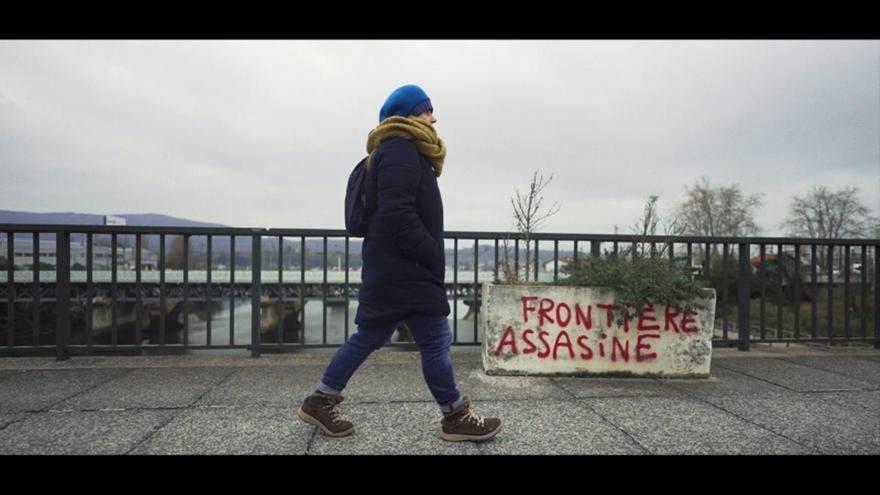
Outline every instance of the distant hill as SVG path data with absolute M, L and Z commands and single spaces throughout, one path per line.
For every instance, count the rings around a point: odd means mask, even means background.
M 0 210 L 0 224 L 33 224 L 50 225 L 54 224 L 77 225 L 103 225 L 105 215 L 68 212 L 39 213 L 7 210 Z M 125 219 L 128 226 L 197 227 L 230 227 L 223 224 L 204 222 L 158 214 L 111 214 Z M 215 255 L 228 254 L 230 250 L 230 238 L 226 236 L 214 236 L 212 249 Z M 236 239 L 236 251 L 237 257 L 249 258 L 251 253 L 251 241 L 247 238 L 239 235 Z M 191 252 L 196 253 L 204 253 L 207 249 L 207 239 L 203 236 L 193 236 L 190 242 Z M 306 238 L 306 251 L 313 257 L 314 253 L 323 252 L 323 238 Z M 300 240 L 287 238 L 284 242 L 284 249 L 289 251 L 287 255 L 299 260 Z M 263 238 L 263 252 L 275 259 L 278 248 L 277 238 L 274 242 L 269 238 Z M 333 238 L 328 240 L 328 253 L 345 252 L 345 239 Z M 349 245 L 351 261 L 359 260 L 362 240 L 358 239 L 351 239 Z M 144 249 L 159 250 L 158 235 L 148 235 L 144 241 Z M 170 251 L 175 236 L 166 234 L 166 252 Z M 70 239 L 75 242 L 85 241 L 87 235 L 74 233 Z M 28 240 L 32 239 L 32 234 L 16 234 L 16 238 Z M 106 242 L 107 235 L 95 236 L 98 242 Z M 309 259 L 306 265 L 311 266 L 321 260 Z M 44 234 L 42 240 L 53 240 L 53 236 Z
M 0 210 L 0 223 L 25 224 L 58 224 L 81 225 L 103 225 L 104 215 L 69 212 L 38 213 L 6 210 Z M 202 222 L 178 218 L 165 215 L 147 213 L 149 214 L 113 214 L 113 216 L 125 218 L 127 225 L 137 226 L 199 227 L 227 227 L 222 224 Z
M 115 215 L 126 219 L 127 225 L 134 226 L 158 226 L 181 227 L 229 227 L 224 224 L 203 222 L 173 217 L 165 215 L 164 214 L 119 214 Z

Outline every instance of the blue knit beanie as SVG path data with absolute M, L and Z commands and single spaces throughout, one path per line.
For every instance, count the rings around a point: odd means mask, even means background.
M 393 91 L 381 108 L 379 115 L 380 123 L 390 116 L 400 116 L 419 115 L 427 111 L 433 111 L 433 107 L 428 96 L 419 86 L 410 84 L 402 86 Z

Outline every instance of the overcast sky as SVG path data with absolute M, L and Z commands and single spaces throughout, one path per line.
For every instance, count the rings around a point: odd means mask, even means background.
M 347 175 L 364 154 L 367 134 L 378 122 L 378 110 L 392 89 L 409 82 L 421 85 L 433 100 L 438 132 L 449 146 L 440 183 L 447 230 L 512 230 L 511 195 L 526 188 L 533 170 L 554 178 L 545 190 L 545 203 L 562 205 L 541 231 L 589 233 L 628 233 L 650 194 L 658 195 L 661 213 L 668 213 L 681 201 L 686 187 L 706 175 L 715 186 L 738 184 L 744 194 L 762 193 L 763 205 L 755 217 L 763 235 L 779 235 L 793 195 L 804 195 L 812 185 L 859 186 L 861 199 L 874 216 L 880 213 L 880 41 L 442 41 L 0 41 L 0 209 L 103 214 L 156 213 L 241 227 L 343 228 L 343 199 Z

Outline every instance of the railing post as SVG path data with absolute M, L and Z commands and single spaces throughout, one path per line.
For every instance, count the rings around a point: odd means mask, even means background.
M 15 320 L 15 288 L 14 277 L 15 273 L 14 256 L 14 232 L 10 231 L 7 234 L 7 252 L 6 256 L 7 264 L 7 324 L 6 345 L 11 349 L 15 344 L 14 340 Z
M 750 314 L 749 283 L 750 279 L 749 248 L 749 243 L 740 242 L 739 245 L 739 270 L 738 293 L 738 326 L 739 350 L 744 351 L 748 351 L 750 346 Z
M 880 350 L 880 245 L 876 245 L 874 253 L 875 262 L 874 277 L 874 293 L 875 297 L 874 306 L 874 326 L 875 348 Z
M 261 258 L 262 242 L 262 237 L 261 233 L 254 233 L 252 237 L 252 325 L 251 352 L 251 357 L 255 358 L 260 357 L 260 338 L 261 316 L 261 274 L 262 262 Z
M 55 334 L 56 332 L 56 352 L 58 361 L 68 360 L 67 345 L 70 328 L 70 240 L 71 236 L 70 232 L 57 232 L 56 237 L 56 243 L 57 247 L 56 254 L 56 312 L 57 316 Z

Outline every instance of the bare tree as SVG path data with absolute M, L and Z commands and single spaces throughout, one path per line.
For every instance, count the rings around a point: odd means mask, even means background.
M 661 243 L 660 251 L 655 253 L 652 248 L 651 256 L 658 256 L 662 257 L 666 255 L 670 243 L 674 242 L 674 239 L 681 236 L 685 230 L 685 226 L 676 218 L 661 220 L 657 207 L 658 196 L 651 194 L 645 204 L 643 214 L 631 228 L 633 232 L 640 240 L 635 244 L 636 248 L 633 253 L 634 256 L 645 256 L 646 253 L 647 237 L 657 235 L 657 223 L 661 223 L 664 239 Z
M 809 193 L 802 198 L 797 196 L 793 197 L 790 209 L 790 214 L 781 225 L 792 236 L 837 239 L 851 237 L 871 237 L 873 227 L 880 219 L 869 215 L 869 209 L 857 199 L 858 187 L 850 186 L 834 191 L 825 186 L 814 185 Z
M 869 215 L 869 209 L 858 200 L 857 195 L 859 188 L 855 186 L 849 186 L 836 190 L 831 190 L 826 186 L 814 185 L 803 198 L 794 195 L 790 207 L 790 215 L 780 224 L 790 236 L 833 239 L 871 237 L 873 228 L 880 220 Z M 827 258 L 827 246 L 819 244 L 817 253 L 819 267 L 825 267 Z M 838 259 L 838 264 L 843 261 Z
M 696 183 L 690 188 L 686 187 L 686 199 L 678 208 L 678 216 L 684 224 L 686 233 L 693 235 L 716 236 L 744 236 L 756 234 L 760 229 L 754 221 L 754 212 L 761 204 L 760 194 L 744 196 L 736 183 L 728 187 L 721 186 L 713 188 L 708 178 L 702 177 L 700 182 Z
M 546 212 L 542 211 L 543 197 L 542 193 L 547 184 L 552 180 L 552 175 L 546 180 L 535 171 L 530 181 L 528 192 L 524 194 L 517 189 L 510 201 L 514 211 L 514 227 L 520 234 L 526 246 L 525 263 L 525 280 L 529 279 L 531 263 L 531 242 L 532 236 L 545 221 L 551 216 L 558 213 L 560 206 L 555 203 Z M 508 256 L 508 239 L 504 239 L 505 262 L 503 266 L 506 281 L 517 280 L 516 271 L 511 269 Z
M 757 234 L 760 229 L 754 220 L 754 213 L 761 205 L 760 193 L 747 196 L 740 191 L 738 185 L 712 187 L 708 178 L 704 177 L 690 188 L 686 186 L 686 200 L 677 207 L 677 217 L 682 224 L 684 234 L 703 236 L 747 236 Z M 713 256 L 717 254 L 718 246 L 716 243 L 713 247 Z
M 656 227 L 659 220 L 656 209 L 656 204 L 659 197 L 655 195 L 651 195 L 646 202 L 642 217 L 632 226 L 633 233 L 644 235 L 655 235 L 656 231 Z

